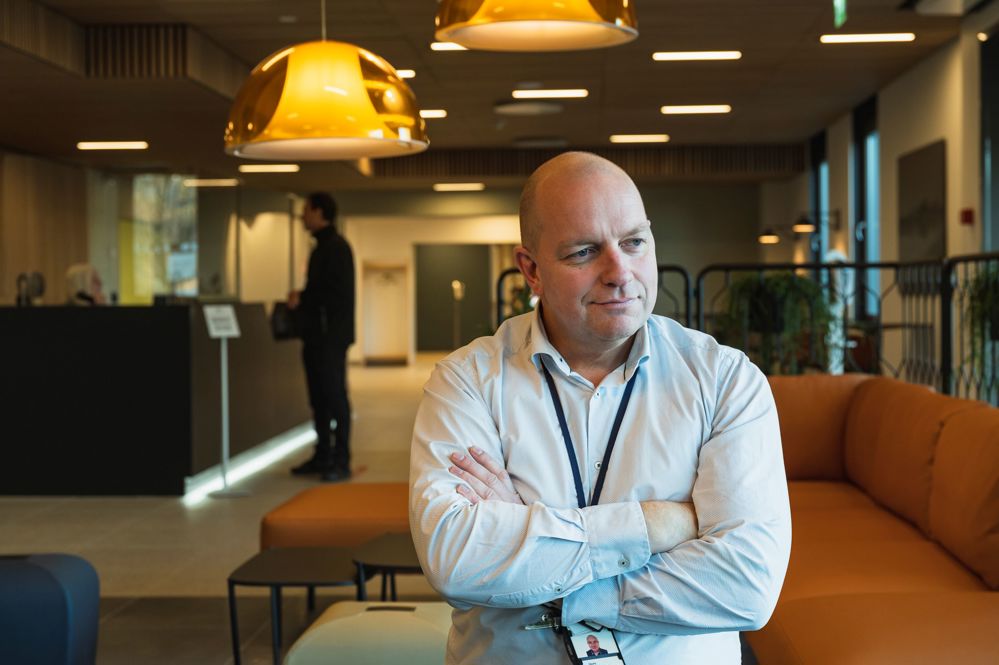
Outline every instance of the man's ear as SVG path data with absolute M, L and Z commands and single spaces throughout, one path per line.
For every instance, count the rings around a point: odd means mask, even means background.
M 535 295 L 541 296 L 541 281 L 538 272 L 538 265 L 531 253 L 525 246 L 517 246 L 514 251 L 514 258 L 517 266 Z

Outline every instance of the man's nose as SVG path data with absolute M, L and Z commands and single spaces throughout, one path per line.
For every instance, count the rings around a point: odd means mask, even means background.
M 620 286 L 632 281 L 633 277 L 629 259 L 626 253 L 619 247 L 615 247 L 603 253 L 602 260 L 603 262 L 601 276 L 604 283 L 608 285 Z

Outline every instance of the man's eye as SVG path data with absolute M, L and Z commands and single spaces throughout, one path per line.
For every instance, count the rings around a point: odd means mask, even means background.
M 633 238 L 627 240 L 623 243 L 622 243 L 624 247 L 629 248 L 638 248 L 644 245 L 647 241 L 643 238 Z
M 594 252 L 593 248 L 587 247 L 574 252 L 568 255 L 567 258 L 572 259 L 581 259 L 586 258 Z

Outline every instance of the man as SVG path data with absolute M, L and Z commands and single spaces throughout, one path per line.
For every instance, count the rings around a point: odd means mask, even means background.
M 586 639 L 588 648 L 586 655 L 589 657 L 603 656 L 608 655 L 608 651 L 600 647 L 598 638 L 594 635 L 588 635 Z
M 447 663 L 564 663 L 562 638 L 550 630 L 523 630 L 545 625 L 552 612 L 567 626 L 582 621 L 613 629 L 626 663 L 739 663 L 738 631 L 759 629 L 769 619 L 782 583 L 790 549 L 790 520 L 776 412 L 767 381 L 742 353 L 652 313 L 658 288 L 654 241 L 638 188 L 621 169 L 593 154 L 566 153 L 542 165 L 528 180 L 521 201 L 521 245 L 515 252 L 517 264 L 540 302 L 538 311 L 505 321 L 493 337 L 481 338 L 439 363 L 427 384 L 415 424 L 411 458 L 410 516 L 415 545 L 428 579 L 455 607 Z
M 324 481 L 340 481 L 350 477 L 350 458 L 349 445 L 351 413 L 346 384 L 346 351 L 355 338 L 355 277 L 353 256 L 349 243 L 335 230 L 336 204 L 328 193 L 314 193 L 309 195 L 302 214 L 303 225 L 317 240 L 309 259 L 306 288 L 302 291 L 288 293 L 289 309 L 298 310 L 303 342 L 303 358 L 317 439 L 313 456 L 307 461 L 293 468 L 292 473 L 299 475 L 318 473 Z M 331 433 L 335 438 L 335 446 L 331 446 Z

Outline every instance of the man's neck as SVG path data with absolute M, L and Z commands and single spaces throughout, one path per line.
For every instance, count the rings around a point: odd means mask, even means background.
M 571 369 L 591 382 L 594 386 L 598 386 L 609 374 L 624 363 L 627 359 L 637 336 L 637 332 L 628 338 L 615 344 L 601 345 L 588 345 L 581 348 L 576 348 L 566 340 L 558 339 L 557 333 L 553 334 L 552 328 L 545 324 L 545 330 L 550 343 L 557 349 Z M 543 324 L 545 318 L 542 310 L 541 316 Z

